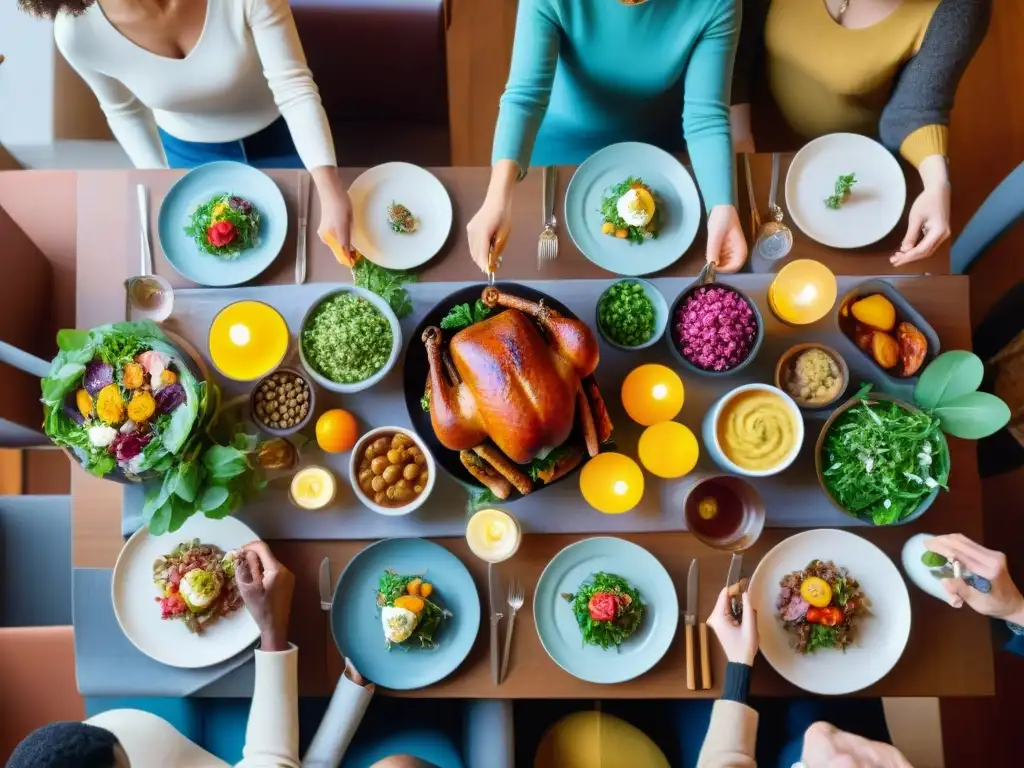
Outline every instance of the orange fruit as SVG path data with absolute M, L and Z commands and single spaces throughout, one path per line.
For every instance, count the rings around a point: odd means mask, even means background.
M 342 409 L 331 409 L 321 414 L 316 423 L 316 439 L 320 448 L 326 452 L 333 453 L 346 452 L 353 448 L 358 438 L 358 426 L 355 417 L 349 412 Z

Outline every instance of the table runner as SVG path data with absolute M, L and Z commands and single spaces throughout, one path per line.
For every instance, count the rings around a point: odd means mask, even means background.
M 762 311 L 766 335 L 758 357 L 748 368 L 724 379 L 698 376 L 680 370 L 665 341 L 639 352 L 623 352 L 601 342 L 601 363 L 596 373 L 615 428 L 613 436 L 619 451 L 634 457 L 642 428 L 625 415 L 619 396 L 622 380 L 634 366 L 659 361 L 680 372 L 685 384 L 685 404 L 678 418 L 699 436 L 702 418 L 713 401 L 736 386 L 756 381 L 772 383 L 777 360 L 792 344 L 819 340 L 842 352 L 851 370 L 851 392 L 864 380 L 879 379 L 873 366 L 839 330 L 834 315 L 808 328 L 789 327 L 776 319 L 767 307 L 766 294 L 772 275 L 743 274 L 722 277 L 720 281 L 743 289 Z M 375 539 L 399 536 L 443 537 L 464 535 L 469 494 L 464 486 L 439 469 L 434 493 L 420 509 L 404 517 L 381 516 L 363 507 L 353 494 L 348 478 L 349 453 L 326 455 L 312 443 L 303 449 L 302 462 L 328 464 L 339 478 L 338 499 L 325 511 L 300 510 L 288 501 L 286 479 L 273 483 L 262 496 L 248 503 L 238 515 L 265 539 Z M 507 505 L 527 533 L 616 533 L 685 530 L 682 508 L 684 495 L 698 478 L 719 472 L 702 447 L 697 469 L 685 478 L 665 482 L 645 472 L 645 498 L 633 511 L 622 515 L 601 515 L 583 500 L 575 477 Z M 814 469 L 814 444 L 828 412 L 806 413 L 804 447 L 794 464 L 779 476 L 750 480 L 765 500 L 769 527 L 843 527 L 863 524 L 835 509 L 820 489 Z M 323 284 L 180 290 L 175 293 L 175 312 L 168 327 L 188 340 L 206 357 L 205 336 L 215 314 L 226 304 L 243 299 L 260 299 L 279 309 L 295 338 L 306 309 L 334 286 Z M 374 388 L 349 396 L 317 390 L 317 410 L 341 406 L 357 415 L 362 431 L 381 426 L 411 426 L 403 395 L 403 362 L 406 345 L 421 341 L 410 338 L 412 330 L 435 304 L 469 283 L 432 282 L 409 285 L 414 310 L 402 320 L 403 352 L 394 370 Z M 597 298 L 614 280 L 523 281 L 559 300 L 594 328 Z M 141 486 L 126 486 L 121 523 L 125 536 L 140 527 L 144 494 Z M 659 278 L 652 280 L 670 304 L 692 282 L 692 278 Z M 225 399 L 248 393 L 252 385 L 221 380 Z M 903 397 L 911 397 L 910 385 L 891 385 L 878 388 Z M 838 278 L 840 297 L 865 278 Z M 286 364 L 301 368 L 294 343 Z

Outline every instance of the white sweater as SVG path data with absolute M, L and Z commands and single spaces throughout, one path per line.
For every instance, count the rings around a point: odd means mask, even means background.
M 337 165 L 329 125 L 306 61 L 287 0 L 207 0 L 207 18 L 199 40 L 185 59 L 174 59 L 151 53 L 124 37 L 107 19 L 97 1 L 82 16 L 58 15 L 54 30 L 57 47 L 95 93 L 114 134 L 137 168 L 167 168 L 156 125 L 181 140 L 213 143 L 239 140 L 263 130 L 283 114 L 303 163 L 308 169 Z
M 255 652 L 255 684 L 242 759 L 237 768 L 335 768 L 339 764 L 360 722 L 372 696 L 372 687 L 363 688 L 342 675 L 325 715 L 303 762 L 299 758 L 299 737 L 297 667 L 298 651 L 294 645 L 287 651 L 276 653 Z M 90 719 L 88 723 L 108 730 L 116 736 L 128 757 L 132 768 L 227 768 L 227 764 L 183 736 L 167 722 L 149 713 L 136 710 L 110 710 Z

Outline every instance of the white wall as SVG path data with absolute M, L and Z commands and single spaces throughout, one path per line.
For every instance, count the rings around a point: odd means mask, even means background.
M 35 18 L 19 10 L 15 0 L 1 0 L 0 5 L 0 51 L 7 59 L 0 67 L 0 143 L 7 146 L 49 144 L 54 140 L 54 64 L 56 53 L 52 30 L 52 22 Z

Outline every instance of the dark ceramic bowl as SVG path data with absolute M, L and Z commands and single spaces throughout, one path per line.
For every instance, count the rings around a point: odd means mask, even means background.
M 712 377 L 727 377 L 744 369 L 756 358 L 764 339 L 764 323 L 763 318 L 756 304 L 741 290 L 727 284 L 718 282 L 694 283 L 683 291 L 671 305 L 665 337 L 672 354 L 686 370 L 698 375 Z M 724 371 L 713 371 L 704 369 L 689 361 L 682 353 L 677 342 L 675 328 L 677 312 L 687 298 L 696 290 L 710 287 L 724 288 L 738 295 L 751 309 L 755 318 L 756 330 L 754 341 L 745 359 L 731 369 Z

